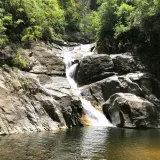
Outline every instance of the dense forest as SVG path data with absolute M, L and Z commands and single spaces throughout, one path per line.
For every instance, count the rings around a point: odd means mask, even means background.
M 155 53 L 160 52 L 159 43 L 160 45 L 160 0 L 154 0 L 153 1 L 147 0 L 82 0 L 14 0 L 0 0 L 0 44 L 3 48 L 8 42 L 22 42 L 28 39 L 37 41 L 40 40 L 51 43 L 58 39 L 69 41 L 76 41 L 84 43 L 97 41 L 99 47 L 99 51 L 105 51 L 113 53 L 129 50 L 134 50 L 151 51 Z

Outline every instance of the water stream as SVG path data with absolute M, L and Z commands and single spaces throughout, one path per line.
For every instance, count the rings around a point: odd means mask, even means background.
M 94 46 L 87 44 L 89 45 L 82 45 L 74 47 L 72 50 L 70 50 L 66 48 L 65 47 L 63 55 L 65 66 L 66 64 L 66 76 L 69 82 L 72 89 L 74 95 L 79 96 L 80 100 L 81 100 L 84 111 L 92 125 L 95 126 L 106 126 L 110 127 L 113 126 L 106 118 L 103 114 L 94 107 L 93 107 L 91 103 L 85 99 L 81 97 L 81 93 L 80 88 L 78 88 L 76 83 L 74 79 L 75 74 L 78 64 L 79 63 L 74 63 L 75 60 L 77 55 L 81 58 L 83 58 L 85 56 L 94 54 L 94 52 L 91 52 L 91 48 Z

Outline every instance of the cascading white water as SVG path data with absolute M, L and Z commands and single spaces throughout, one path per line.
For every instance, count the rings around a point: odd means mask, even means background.
M 77 96 L 79 96 L 83 107 L 85 112 L 93 126 L 109 126 L 109 127 L 113 126 L 100 111 L 96 110 L 95 107 L 92 106 L 90 102 L 81 97 L 80 93 L 80 89 L 76 87 L 78 86 L 77 85 L 74 79 L 74 77 L 78 63 L 72 64 L 75 59 L 71 51 L 64 51 L 64 55 L 63 55 L 65 66 L 66 64 L 66 75 L 72 89 L 74 94 Z M 84 50 L 85 46 L 84 46 L 80 48 L 83 48 Z M 78 49 L 81 47 L 77 47 Z M 86 48 L 85 52 L 87 50 Z M 92 52 L 91 54 L 93 54 Z M 86 55 L 86 52 L 85 53 Z
M 63 60 L 66 66 L 66 74 L 67 80 L 68 80 L 71 87 L 71 88 L 76 89 L 77 89 L 77 85 L 75 81 L 74 82 L 74 77 L 76 69 L 78 65 L 78 63 L 76 63 L 72 65 L 73 60 L 74 62 L 74 57 L 73 59 L 71 52 L 68 51 L 64 53 Z
M 109 127 L 113 126 L 106 118 L 101 112 L 94 108 L 90 102 L 82 98 L 80 98 L 82 103 L 82 105 L 84 109 L 85 113 L 86 113 L 93 126 L 111 126 Z

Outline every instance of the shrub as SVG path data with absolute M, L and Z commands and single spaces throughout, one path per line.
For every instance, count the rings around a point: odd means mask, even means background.
M 23 54 L 22 56 L 22 51 L 20 50 L 18 50 L 15 57 L 13 58 L 12 62 L 14 67 L 16 67 L 22 70 L 28 70 L 29 69 L 28 60 Z

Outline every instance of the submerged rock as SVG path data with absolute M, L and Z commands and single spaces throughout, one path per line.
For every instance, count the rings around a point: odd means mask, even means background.
M 107 118 L 111 121 L 113 125 L 121 127 L 130 128 L 160 128 L 160 112 L 159 108 L 147 100 L 145 99 L 132 94 L 126 93 L 117 93 L 113 95 L 112 95 L 107 102 L 103 104 L 103 110 Z

